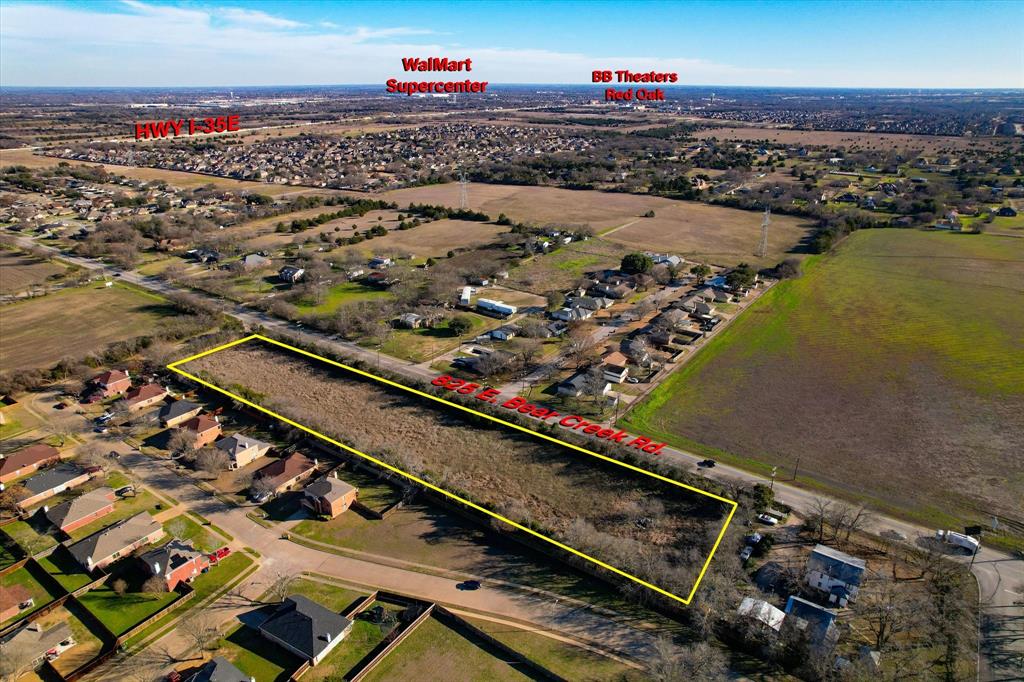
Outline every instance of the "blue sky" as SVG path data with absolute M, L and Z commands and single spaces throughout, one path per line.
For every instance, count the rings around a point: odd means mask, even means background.
M 40 3 L 6 0 L 0 6 L 0 84 L 51 86 L 175 86 L 382 83 L 389 77 L 402 78 L 402 56 L 444 56 L 474 59 L 473 78 L 498 83 L 588 83 L 592 69 L 677 71 L 683 84 L 861 87 L 1024 87 L 1024 1 L 982 2 L 561 2 L 431 2 L 189 1 L 125 0 Z

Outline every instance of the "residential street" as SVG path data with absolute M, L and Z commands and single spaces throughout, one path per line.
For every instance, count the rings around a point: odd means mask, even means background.
M 581 638 L 630 651 L 650 651 L 651 638 L 598 617 L 543 600 L 487 589 L 473 593 L 457 592 L 453 581 L 319 552 L 288 543 L 283 551 L 278 547 L 285 542 L 246 518 L 241 510 L 230 508 L 188 484 L 183 487 L 180 478 L 141 461 L 135 472 L 153 479 L 153 484 L 174 486 L 174 495 L 237 536 L 244 538 L 267 558 L 259 578 L 274 570 L 312 570 L 468 608 L 475 608 L 541 625 Z M 1024 668 L 1024 560 L 983 546 L 971 567 L 979 583 L 983 617 L 980 680 L 1022 679 Z M 298 338 L 324 345 L 390 371 L 419 379 L 431 379 L 437 374 L 430 368 L 392 358 L 347 342 L 328 339 L 325 335 L 295 328 L 287 323 L 237 304 L 228 304 L 209 296 L 205 297 L 251 328 L 256 326 L 288 332 Z M 777 498 L 791 507 L 805 517 L 823 495 L 776 480 L 774 486 Z M 896 529 L 912 540 L 931 537 L 936 530 L 875 514 L 867 528 L 873 534 Z M 745 485 L 768 484 L 769 479 L 720 463 L 711 471 L 699 470 L 704 476 Z M 184 291 L 172 285 L 131 272 L 122 272 L 121 280 L 167 295 Z M 68 255 L 21 236 L 19 243 L 52 251 L 62 259 L 90 269 L 114 270 L 97 261 Z M 660 454 L 685 468 L 693 468 L 704 457 L 667 447 Z M 957 557 L 959 561 L 969 562 L 971 557 Z M 515 390 L 516 384 L 505 388 Z

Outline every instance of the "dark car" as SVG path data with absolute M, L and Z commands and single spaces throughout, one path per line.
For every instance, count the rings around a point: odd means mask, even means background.
M 697 466 L 705 468 L 712 468 L 716 466 L 716 462 L 711 459 L 705 459 L 699 462 L 698 462 Z
M 481 585 L 480 581 L 474 580 L 468 580 L 457 584 L 456 588 L 461 591 L 471 591 L 480 589 Z

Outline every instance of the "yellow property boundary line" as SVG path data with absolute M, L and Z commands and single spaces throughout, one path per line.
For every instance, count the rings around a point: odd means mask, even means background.
M 322 440 L 402 476 L 424 487 L 442 494 L 473 509 L 495 518 L 519 530 L 560 548 L 654 591 L 686 605 L 690 604 L 720 544 L 738 506 L 737 502 L 663 476 L 516 424 L 352 367 L 258 334 L 254 334 L 171 363 L 167 367 L 178 374 L 310 434 Z M 259 340 L 320 361 L 401 390 L 528 434 L 687 490 L 703 495 L 730 506 L 727 517 L 703 566 L 687 597 L 681 597 L 566 545 L 424 480 L 244 398 L 182 370 L 179 366 L 255 339 Z

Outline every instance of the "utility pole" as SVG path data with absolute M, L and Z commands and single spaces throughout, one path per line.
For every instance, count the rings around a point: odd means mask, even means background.
M 794 482 L 797 478 L 799 468 L 800 460 L 800 456 L 798 455 L 794 469 L 793 477 L 792 479 Z

